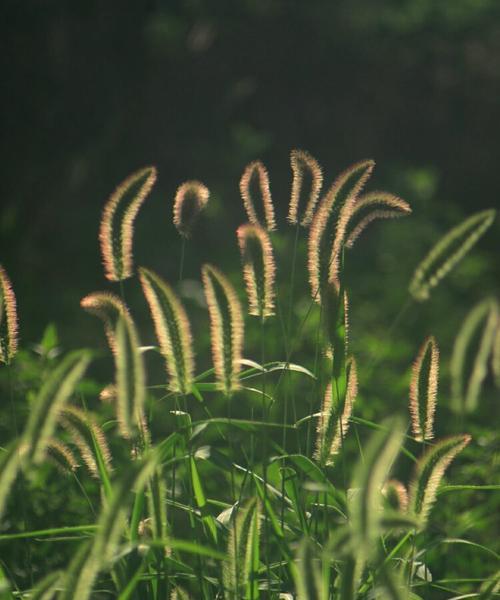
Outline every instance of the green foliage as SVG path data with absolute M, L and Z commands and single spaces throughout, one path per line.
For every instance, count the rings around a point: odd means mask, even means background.
M 299 323 L 294 321 L 293 285 L 281 294 L 278 282 L 276 304 L 244 338 L 244 319 L 238 295 L 242 287 L 211 265 L 203 265 L 202 277 L 208 307 L 193 312 L 193 336 L 177 291 L 149 269 L 139 269 L 142 290 L 151 310 L 159 346 L 141 346 L 137 325 L 123 299 L 103 291 L 84 297 L 82 306 L 103 319 L 112 359 L 95 367 L 100 383 L 84 375 L 91 359 L 88 351 L 71 351 L 61 358 L 57 333 L 51 326 L 31 352 L 22 348 L 8 367 L 13 420 L 22 424 L 0 449 L 0 506 L 3 516 L 0 545 L 11 544 L 15 552 L 0 567 L 0 583 L 6 595 L 83 600 L 108 596 L 122 600 L 163 599 L 245 600 L 297 598 L 301 600 L 440 599 L 442 592 L 492 598 L 498 593 L 498 574 L 498 551 L 476 536 L 476 523 L 486 518 L 477 499 L 498 493 L 498 485 L 473 480 L 482 459 L 480 445 L 471 444 L 451 473 L 456 485 L 442 485 L 450 464 L 471 440 L 470 434 L 458 434 L 455 422 L 437 419 L 436 430 L 448 434 L 434 442 L 434 411 L 437 399 L 438 353 L 435 337 L 427 337 L 414 365 L 411 386 L 395 390 L 400 398 L 410 397 L 411 433 L 401 415 L 375 420 L 370 377 L 385 376 L 388 364 L 368 364 L 362 348 L 348 342 L 349 301 L 356 304 L 343 259 L 345 250 L 374 216 L 349 229 L 350 219 L 377 201 L 409 214 L 409 204 L 385 192 L 358 197 L 374 165 L 366 160 L 341 175 L 317 207 L 309 240 L 312 295 Z M 457 338 L 450 369 L 465 413 L 479 409 L 478 396 L 487 387 L 486 370 L 490 363 L 498 375 L 498 301 L 489 299 L 474 309 Z M 411 289 L 421 300 L 492 224 L 492 210 L 455 228 L 425 259 Z M 446 563 L 445 546 L 464 546 L 483 571 L 457 574 Z M 123 256 L 132 249 L 111 237 L 115 280 L 125 278 Z M 213 366 L 196 375 L 193 358 L 195 348 L 201 365 L 208 353 L 199 325 L 210 332 Z M 265 233 L 266 251 L 269 257 L 285 238 Z M 45 487 L 53 503 L 59 494 L 61 508 L 46 515 Z M 263 201 L 271 202 L 266 171 L 260 169 Z M 303 344 L 306 366 L 292 361 L 296 344 Z M 449 519 L 450 509 L 459 506 L 465 518 Z M 166 371 L 156 368 L 157 351 L 167 363 Z M 268 356 L 282 342 L 286 356 Z M 79 454 L 89 471 L 78 469 L 74 454 Z M 48 458 L 56 458 L 65 475 L 56 470 Z M 113 393 L 98 394 L 114 380 Z M 274 258 L 268 284 L 274 289 Z M 293 264 L 303 245 L 295 243 Z M 495 446 L 495 442 L 480 437 L 480 444 Z M 379 401 L 386 414 L 395 410 Z M 242 187 L 248 205 L 249 187 Z M 389 358 L 397 358 L 397 344 Z

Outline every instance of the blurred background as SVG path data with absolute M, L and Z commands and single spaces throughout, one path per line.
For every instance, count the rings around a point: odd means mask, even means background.
M 137 219 L 135 248 L 136 262 L 154 267 L 170 279 L 177 277 L 181 243 L 171 223 L 173 198 L 178 184 L 189 178 L 201 179 L 212 192 L 211 204 L 188 249 L 186 276 L 197 280 L 201 260 L 214 260 L 230 272 L 239 269 L 233 229 L 245 220 L 237 185 L 245 164 L 259 157 L 267 165 L 280 224 L 277 245 L 294 236 L 285 223 L 291 178 L 288 153 L 293 146 L 309 150 L 324 167 L 326 185 L 351 162 L 369 157 L 378 161 L 369 189 L 384 188 L 410 201 L 414 212 L 410 220 L 375 224 L 352 253 L 354 287 L 361 318 L 384 324 L 397 313 L 414 267 L 437 238 L 466 215 L 498 204 L 499 175 L 497 165 L 500 134 L 500 4 L 495 0 L 339 0 L 335 1 L 251 0 L 197 0 L 80 2 L 3 0 L 1 12 L 2 134 L 0 144 L 0 261 L 9 272 L 18 296 L 23 342 L 38 340 L 48 322 L 56 322 L 65 347 L 92 343 L 98 328 L 78 307 L 80 298 L 89 291 L 109 287 L 102 275 L 97 239 L 101 208 L 114 187 L 131 172 L 150 163 L 158 166 L 159 180 Z M 435 317 L 444 334 L 455 329 L 471 300 L 498 289 L 497 224 L 470 259 L 436 293 L 432 305 L 422 306 L 423 322 Z M 362 306 L 376 297 L 377 307 Z
M 158 167 L 158 181 L 137 217 L 134 247 L 136 263 L 151 267 L 171 282 L 178 281 L 181 242 L 171 220 L 175 189 L 186 179 L 198 178 L 210 188 L 211 200 L 186 248 L 183 285 L 178 286 L 193 322 L 199 371 L 210 365 L 208 322 L 198 273 L 202 262 L 212 261 L 228 273 L 243 295 L 235 228 L 246 220 L 237 184 L 246 163 L 260 158 L 268 167 L 280 230 L 274 235 L 281 297 L 291 303 L 291 329 L 296 333 L 310 303 L 306 268 L 306 232 L 301 233 L 294 288 L 290 283 L 294 231 L 286 222 L 291 180 L 289 150 L 302 147 L 314 155 L 324 168 L 326 186 L 352 162 L 371 157 L 378 163 L 367 189 L 384 189 L 402 196 L 414 209 L 410 218 L 377 223 L 367 230 L 347 257 L 346 281 L 351 293 L 351 345 L 360 366 L 360 416 L 377 419 L 394 410 L 406 411 L 409 368 L 421 342 L 431 332 L 437 336 L 442 352 L 438 435 L 458 432 L 460 427 L 449 412 L 448 364 L 454 337 L 469 308 L 489 294 L 499 294 L 498 219 L 474 250 L 434 292 L 427 303 L 408 305 L 407 287 L 416 266 L 442 234 L 475 211 L 498 206 L 500 131 L 500 3 L 496 0 L 223 0 L 63 1 L 3 0 L 0 11 L 1 68 L 0 211 L 0 261 L 9 273 L 17 295 L 23 349 L 16 367 L 26 394 L 37 387 L 47 359 L 63 350 L 84 346 L 106 349 L 101 323 L 79 309 L 80 298 L 97 289 L 118 290 L 104 279 L 97 238 L 101 209 L 112 191 L 128 174 L 151 163 Z M 500 447 L 490 416 L 498 413 L 497 395 L 488 376 L 479 411 L 466 423 L 475 440 L 463 462 L 462 482 L 482 484 L 498 482 Z M 454 535 L 466 535 L 474 523 L 472 538 L 500 551 L 490 534 L 498 529 L 498 502 L 493 494 L 477 493 L 471 506 L 471 496 L 449 496 L 444 521 L 454 512 Z M 33 485 L 28 522 L 34 528 L 72 520 L 87 510 L 53 475 L 50 484 Z M 489 575 L 495 564 L 467 547 L 459 549 L 451 562 L 445 552 L 433 559 L 437 573 Z M 126 282 L 125 293 L 140 327 L 143 344 L 155 343 L 146 306 L 135 279 Z M 313 311 L 292 360 L 314 369 L 314 340 L 319 316 Z M 269 325 L 266 350 L 273 359 L 285 359 L 281 318 Z M 110 355 L 94 364 L 88 394 L 94 398 L 111 376 Z M 296 385 L 299 417 L 317 406 L 319 396 Z M 247 324 L 246 356 L 260 359 L 259 327 Z M 26 580 L 24 545 L 10 547 L 18 578 Z M 12 436 L 10 409 L 2 408 L 2 439 Z M 65 555 L 39 550 L 46 564 L 64 565 Z M 165 381 L 160 361 L 151 365 L 149 382 Z M 160 407 L 155 427 L 165 434 L 165 409 Z M 23 526 L 19 517 L 4 526 L 16 530 Z M 435 528 L 440 532 L 440 511 L 436 511 Z

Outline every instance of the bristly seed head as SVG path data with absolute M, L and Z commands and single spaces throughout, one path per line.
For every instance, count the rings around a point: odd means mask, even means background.
M 0 361 L 6 364 L 10 364 L 17 351 L 18 339 L 18 323 L 16 303 L 16 298 L 9 278 L 4 268 L 0 264 Z
M 106 278 L 112 281 L 118 281 L 126 279 L 133 275 L 132 242 L 134 220 L 142 204 L 154 185 L 157 175 L 156 167 L 151 166 L 137 171 L 124 180 L 115 190 L 105 205 L 101 220 L 99 237 Z M 127 196 L 131 196 L 127 205 L 123 207 Z M 123 215 L 120 220 L 119 212 Z
M 306 171 L 310 175 L 311 184 L 306 206 L 300 224 L 301 226 L 306 227 L 310 224 L 313 218 L 314 210 L 319 197 L 323 181 L 323 175 L 321 167 L 315 158 L 307 152 L 299 149 L 293 149 L 290 155 L 290 159 L 293 176 L 289 212 L 287 219 L 291 224 L 298 224 L 298 211 L 300 199 L 304 182 L 304 175 Z
M 131 318 L 127 307 L 123 301 L 117 296 L 109 292 L 94 292 L 86 296 L 81 300 L 80 304 L 83 309 L 101 319 L 104 323 L 105 333 L 111 350 L 115 355 L 116 349 L 115 331 L 117 320 L 121 317 L 130 322 Z
M 209 189 L 202 183 L 195 180 L 191 180 L 185 182 L 178 187 L 175 197 L 173 213 L 173 222 L 182 237 L 188 238 L 191 236 L 192 230 L 199 214 L 205 207 L 209 199 Z
M 333 243 L 329 257 L 325 256 L 331 246 L 331 239 L 335 231 L 338 235 L 339 229 L 347 224 L 345 215 L 351 210 L 352 206 L 372 172 L 375 164 L 373 160 L 366 160 L 354 164 L 339 175 L 321 201 L 314 215 L 310 229 L 308 248 L 308 266 L 312 297 L 317 303 L 321 303 L 321 289 L 330 279 L 337 283 L 337 279 L 334 275 L 338 270 L 338 244 Z M 331 222 L 334 215 L 333 207 L 340 195 L 339 202 L 343 202 L 339 219 L 335 230 Z M 334 259 L 337 264 L 332 265 Z
M 170 286 L 161 278 L 150 270 L 141 267 L 138 272 L 143 291 L 149 306 L 161 352 L 165 359 L 167 371 L 170 377 L 169 387 L 172 391 L 183 394 L 188 394 L 191 389 L 194 376 L 194 365 L 191 329 L 187 315 L 183 305 Z
M 433 336 L 429 336 L 423 343 L 413 364 L 409 398 L 409 407 L 411 418 L 412 431 L 416 440 L 420 441 L 431 440 L 434 436 L 433 425 L 437 399 L 437 394 L 439 374 L 439 349 L 436 341 Z M 427 381 L 427 395 L 425 403 L 421 393 L 420 386 L 424 361 L 428 356 Z
M 267 170 L 261 161 L 253 161 L 246 167 L 240 180 L 240 191 L 243 201 L 250 223 L 262 226 L 257 215 L 255 208 L 254 199 L 252 198 L 251 187 L 257 181 L 263 207 L 267 230 L 272 231 L 276 229 L 274 210 L 270 189 L 269 178 Z
M 223 273 L 213 265 L 205 264 L 202 268 L 202 276 L 204 289 L 210 317 L 212 354 L 216 376 L 220 386 L 224 393 L 229 396 L 240 387 L 238 375 L 241 368 L 241 364 L 244 332 L 244 324 L 241 306 L 235 290 Z
M 272 244 L 268 234 L 261 226 L 250 224 L 240 225 L 237 231 L 237 235 L 243 266 L 243 272 L 249 304 L 249 315 L 258 316 L 263 320 L 270 316 L 274 315 L 275 275 L 276 270 Z

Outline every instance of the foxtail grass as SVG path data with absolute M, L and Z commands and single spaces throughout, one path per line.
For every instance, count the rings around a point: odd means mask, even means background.
M 102 257 L 106 278 L 112 281 L 120 281 L 131 277 L 133 273 L 133 263 L 132 250 L 134 221 L 141 206 L 154 185 L 157 176 L 156 167 L 147 167 L 132 174 L 121 183 L 112 194 L 104 207 L 100 227 L 99 237 Z
M 244 206 L 247 213 L 249 222 L 255 225 L 263 226 L 268 231 L 272 231 L 276 229 L 274 209 L 270 188 L 268 171 L 261 161 L 253 161 L 246 167 L 240 180 L 240 191 Z M 256 201 L 255 194 L 258 193 L 264 216 L 264 226 L 258 216 L 255 203 Z
M 410 385 L 409 403 L 412 431 L 416 441 L 426 441 L 434 438 L 434 418 L 436 407 L 439 376 L 439 350 L 434 336 L 429 336 L 422 345 L 413 364 Z
M 193 228 L 201 212 L 205 207 L 209 199 L 210 194 L 208 188 L 202 183 L 195 180 L 190 180 L 180 185 L 176 192 L 174 203 L 173 216 L 173 222 L 180 235 L 186 238 L 191 237 Z
M 0 363 L 10 364 L 17 351 L 18 341 L 18 321 L 16 303 L 16 297 L 13 290 L 11 282 L 4 268 L 0 264 Z

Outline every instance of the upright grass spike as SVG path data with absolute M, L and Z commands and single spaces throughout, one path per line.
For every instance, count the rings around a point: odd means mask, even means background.
M 115 336 L 116 341 L 115 364 L 116 371 L 117 407 L 117 416 L 121 435 L 126 438 L 132 437 L 143 430 L 143 412 L 145 397 L 145 372 L 143 358 L 139 350 L 140 344 L 135 326 L 131 320 L 120 317 L 117 324 Z
M 452 229 L 439 240 L 417 267 L 409 286 L 409 293 L 418 301 L 426 301 L 430 296 L 430 292 L 459 262 L 477 242 L 495 220 L 496 212 L 493 208 L 474 214 Z
M 220 386 L 226 395 L 230 395 L 239 388 L 238 374 L 241 367 L 241 363 L 244 332 L 244 326 L 241 306 L 235 290 L 221 271 L 212 265 L 206 264 L 202 266 L 202 279 L 210 317 L 212 354 L 216 376 Z
M 323 175 L 321 167 L 315 158 L 306 151 L 298 149 L 293 149 L 290 155 L 290 159 L 293 177 L 291 195 L 287 220 L 292 224 L 299 223 L 298 211 L 304 183 L 304 176 L 306 173 L 311 182 L 307 201 L 302 218 L 300 220 L 300 225 L 306 227 L 310 225 L 319 196 L 323 181 Z
M 261 507 L 258 498 L 252 497 L 242 506 L 238 510 L 235 522 L 229 533 L 227 548 L 227 558 L 224 562 L 222 576 L 225 593 L 224 597 L 228 600 L 253 600 L 258 598 L 259 543 L 260 533 Z
M 101 220 L 99 237 L 106 278 L 112 281 L 120 281 L 131 277 L 133 273 L 132 244 L 134 220 L 142 204 L 154 185 L 157 175 L 156 167 L 150 166 L 135 172 L 123 181 L 115 190 L 105 205 Z
M 391 194 L 384 192 L 371 192 L 361 197 L 353 196 L 347 199 L 341 208 L 338 220 L 330 258 L 328 279 L 335 284 L 336 287 L 340 289 L 340 262 L 343 249 L 349 241 L 351 246 L 361 233 L 371 221 L 380 216 L 386 216 L 388 210 L 382 210 L 372 209 L 378 205 L 385 207 L 389 207 L 389 216 L 402 216 L 403 214 L 411 212 L 410 206 L 403 200 Z M 358 214 L 366 213 L 366 209 L 373 211 L 369 213 L 356 224 L 353 228 L 351 233 L 346 240 L 348 227 Z
M 400 481 L 396 479 L 391 479 L 385 483 L 382 489 L 382 492 L 391 508 L 399 512 L 404 513 L 408 510 L 408 492 L 404 484 Z
M 315 459 L 322 464 L 333 465 L 336 453 L 337 454 L 348 431 L 353 407 L 357 394 L 358 386 L 357 369 L 355 360 L 352 356 L 347 366 L 348 370 L 348 381 L 343 404 L 336 404 L 334 400 L 336 397 L 332 383 L 328 384 L 324 397 L 321 411 L 317 427 L 317 434 L 315 455 Z
M 72 473 L 77 469 L 79 465 L 74 454 L 68 446 L 58 440 L 51 438 L 47 444 L 47 456 L 51 461 L 64 476 Z
M 394 461 L 397 456 L 402 444 L 404 433 L 404 429 L 402 421 L 398 419 L 386 419 L 382 424 L 383 428 L 372 435 L 364 453 L 364 460 L 359 460 L 355 468 L 351 487 L 356 491 L 350 503 L 350 510 L 354 548 L 359 549 L 358 558 L 362 561 L 369 559 L 375 553 L 377 540 L 380 531 L 381 509 L 381 491 Z
M 272 244 L 268 234 L 260 226 L 251 224 L 244 224 L 237 229 L 237 235 L 243 266 L 243 272 L 249 305 L 249 315 L 258 316 L 262 321 L 275 314 L 274 306 L 275 292 L 275 274 L 276 270 Z
M 266 226 L 267 231 L 272 231 L 276 229 L 274 210 L 270 189 L 268 172 L 264 165 L 261 161 L 253 161 L 246 167 L 240 180 L 240 191 L 250 224 L 261 225 L 255 209 L 255 204 L 251 189 L 254 184 L 258 183 L 258 188 L 263 207 Z
M 361 195 L 356 201 L 348 221 L 344 235 L 345 242 L 344 243 L 345 247 L 351 248 L 360 235 L 371 222 L 377 219 L 386 218 L 398 218 L 409 214 L 412 212 L 409 204 L 397 196 L 387 192 L 379 191 L 373 191 Z
M 124 531 L 127 524 L 127 514 L 130 502 L 132 490 L 140 492 L 154 472 L 158 462 L 158 454 L 153 452 L 142 459 L 137 461 L 130 465 L 121 478 L 114 484 L 111 498 L 104 506 L 98 519 L 96 534 L 88 551 L 74 570 L 74 584 L 62 594 L 61 600 L 88 600 L 91 596 L 93 586 L 100 571 L 105 569 L 108 563 L 113 560 L 118 547 L 119 540 Z
M 138 272 L 143 291 L 149 306 L 161 352 L 166 362 L 166 367 L 170 378 L 169 387 L 172 391 L 182 394 L 188 394 L 191 389 L 194 376 L 194 365 L 191 330 L 189 321 L 183 305 L 168 284 L 152 271 L 141 267 Z
M 9 278 L 4 268 L 0 264 L 0 363 L 10 364 L 16 353 L 18 342 L 18 323 L 16 303 L 16 298 Z
M 409 488 L 409 510 L 419 518 L 422 530 L 426 526 L 429 514 L 435 501 L 439 485 L 448 467 L 456 456 L 460 452 L 467 446 L 471 439 L 470 435 L 458 435 L 441 440 L 431 447 L 427 451 L 418 461 Z
M 312 297 L 316 302 L 321 303 L 321 290 L 331 278 L 329 274 L 334 253 L 333 237 L 336 230 L 335 224 L 336 213 L 335 208 L 341 208 L 346 205 L 350 206 L 356 199 L 372 172 L 375 164 L 373 160 L 366 160 L 354 164 L 340 174 L 336 179 L 326 194 L 320 202 L 311 224 L 308 247 L 308 266 Z
M 468 314 L 455 340 L 450 366 L 451 380 L 452 409 L 458 413 L 470 413 L 477 407 L 479 394 L 488 368 L 489 359 L 492 352 L 497 328 L 499 321 L 499 308 L 497 300 L 493 298 L 487 298 L 476 305 Z M 476 335 L 481 337 L 474 358 L 469 355 Z M 466 369 L 469 362 L 473 362 L 467 381 Z M 484 323 L 482 333 L 480 336 L 480 326 Z
M 202 183 L 195 180 L 191 180 L 185 182 L 178 187 L 175 197 L 173 213 L 173 222 L 180 235 L 186 238 L 191 237 L 192 230 L 199 214 L 205 207 L 209 199 L 209 189 Z
M 60 363 L 48 376 L 35 399 L 31 408 L 30 415 L 21 442 L 28 448 L 27 455 L 29 461 L 38 464 L 44 459 L 48 443 L 52 436 L 60 414 L 78 382 L 83 376 L 90 361 L 90 353 L 86 351 L 74 351 L 67 355 Z
M 80 303 L 82 307 L 88 312 L 100 318 L 103 322 L 106 336 L 113 355 L 116 351 L 116 345 L 115 332 L 118 319 L 121 317 L 131 322 L 131 318 L 127 307 L 123 301 L 116 295 L 108 292 L 93 292 L 82 299 Z
M 80 409 L 74 406 L 67 405 L 61 412 L 60 422 L 64 428 L 70 435 L 72 441 L 78 449 L 81 456 L 91 475 L 96 478 L 100 478 L 99 467 L 99 458 L 104 462 L 104 467 L 108 472 L 112 470 L 112 464 L 111 455 L 104 432 L 91 414 Z M 97 446 L 100 457 L 96 457 L 95 447 Z
M 324 589 L 320 563 L 315 555 L 313 543 L 307 538 L 303 538 L 300 543 L 298 548 L 295 575 L 295 581 L 297 593 L 297 600 L 327 600 L 328 596 L 328 592 Z
M 436 405 L 439 374 L 439 349 L 434 336 L 429 336 L 422 345 L 413 364 L 409 396 L 409 408 L 411 419 L 412 433 L 416 440 L 421 441 L 431 440 L 434 436 L 433 430 Z M 421 389 L 425 384 L 426 400 L 422 396 Z

